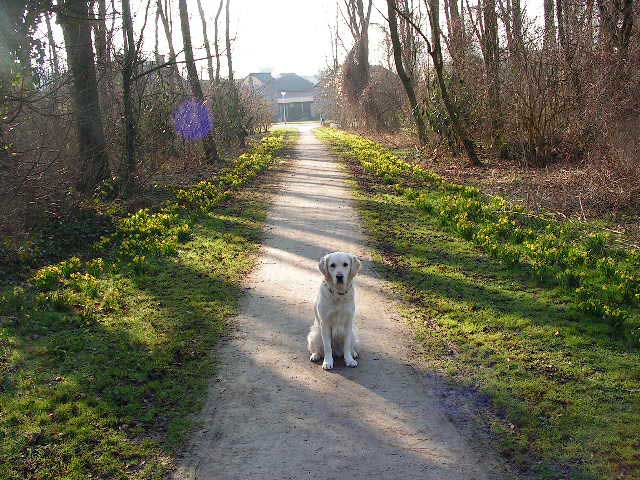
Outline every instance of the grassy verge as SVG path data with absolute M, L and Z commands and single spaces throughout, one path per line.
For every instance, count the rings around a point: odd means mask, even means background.
M 4 290 L 0 303 L 0 479 L 162 478 L 172 467 L 172 451 L 181 444 L 206 393 L 206 384 L 214 366 L 209 352 L 225 329 L 225 319 L 235 312 L 241 281 L 253 264 L 253 255 L 259 244 L 267 196 L 250 188 L 251 180 L 277 161 L 277 154 L 293 139 L 291 134 L 276 131 L 215 179 L 181 191 L 158 212 L 141 211 L 119 221 L 115 233 L 95 246 L 103 255 L 86 262 L 75 258 L 36 271 L 28 283 Z
M 606 272 L 597 270 L 602 258 L 614 266 L 608 271 L 609 279 L 629 271 L 633 280 L 635 253 L 589 233 L 536 218 L 523 224 L 526 212 L 499 199 L 483 197 L 477 190 L 442 182 L 438 177 L 405 164 L 376 144 L 342 132 L 321 129 L 317 134 L 345 158 L 358 181 L 357 195 L 362 216 L 379 252 L 378 259 L 407 301 L 406 318 L 411 322 L 429 365 L 455 383 L 476 388 L 491 401 L 486 417 L 497 434 L 501 453 L 538 478 L 604 479 L 640 477 L 640 357 L 634 335 L 638 320 L 635 284 L 629 283 L 631 296 L 608 296 L 595 290 Z M 580 304 L 585 298 L 574 290 L 582 286 L 592 291 L 592 298 L 599 304 L 623 313 L 608 315 L 605 309 Z M 590 259 L 565 262 L 558 256 L 567 254 L 584 250 Z M 561 272 L 580 273 L 572 286 L 562 280 Z M 561 248 L 561 252 L 550 252 L 550 248 Z M 541 254 L 533 254 L 539 244 Z

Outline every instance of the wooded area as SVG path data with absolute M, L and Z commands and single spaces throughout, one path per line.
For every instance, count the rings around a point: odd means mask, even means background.
M 478 2 L 463 0 L 389 0 L 380 12 L 388 22 L 381 26 L 386 37 L 387 63 L 383 72 L 379 66 L 369 67 L 366 49 L 360 45 L 366 43 L 371 2 L 348 0 L 342 3 L 342 16 L 333 29 L 334 59 L 321 81 L 329 116 L 344 126 L 381 133 L 410 131 L 427 152 L 437 150 L 436 157 L 463 155 L 473 167 L 493 159 L 526 169 L 563 165 L 570 171 L 580 171 L 581 179 L 568 178 L 566 188 L 572 191 L 577 204 L 604 213 L 637 211 L 640 181 L 638 115 L 640 103 L 640 44 L 637 27 L 638 3 L 631 1 L 583 0 L 544 0 L 544 17 L 539 21 L 530 13 L 533 5 L 521 4 L 520 0 L 486 0 Z M 350 39 L 336 27 L 345 22 Z M 337 59 L 344 53 L 344 66 Z M 384 73 L 396 70 L 398 77 Z
M 233 33 L 229 31 L 230 0 L 219 2 L 210 46 L 206 30 L 208 20 L 200 4 L 198 12 L 205 32 L 205 58 L 194 58 L 190 28 L 194 12 L 187 11 L 187 1 L 149 0 L 135 7 L 143 7 L 144 17 L 133 24 L 131 1 L 120 2 L 70 0 L 55 2 L 36 0 L 11 0 L 2 4 L 0 93 L 2 116 L 0 135 L 1 159 L 0 199 L 5 207 L 0 215 L 0 232 L 19 239 L 45 224 L 71 217 L 84 200 L 98 194 L 103 200 L 139 198 L 160 175 L 187 171 L 195 166 L 210 164 L 212 173 L 225 163 L 220 154 L 242 147 L 248 135 L 265 129 L 271 122 L 271 107 L 260 97 L 240 88 L 234 80 L 232 59 Z M 209 80 L 200 79 L 196 61 L 207 62 Z M 168 55 L 159 52 L 159 36 L 164 36 L 169 49 Z M 56 23 L 63 29 L 63 42 L 57 41 L 52 28 Z M 226 78 L 221 77 L 221 62 L 226 56 L 228 69 Z M 182 38 L 182 48 L 174 46 L 177 38 Z M 176 7 L 180 19 L 171 18 Z
M 545 0 L 542 23 L 535 20 L 520 0 L 488 0 L 475 3 L 464 0 L 394 0 L 380 6 L 365 0 L 342 0 L 332 31 L 332 53 L 319 85 L 323 116 L 342 125 L 377 132 L 413 132 L 421 148 L 465 156 L 470 166 L 479 166 L 491 157 L 524 168 L 566 165 L 569 170 L 580 168 L 580 178 L 569 182 L 581 208 L 601 209 L 601 213 L 635 211 L 640 193 L 638 114 L 640 102 L 640 52 L 636 21 L 638 4 L 632 0 Z M 155 0 L 142 3 L 144 15 L 135 32 L 130 2 L 11 0 L 3 5 L 2 52 L 4 61 L 0 79 L 2 106 L 0 196 L 6 207 L 0 215 L 0 230 L 11 235 L 30 231 L 48 215 L 61 216 L 97 190 L 125 198 L 143 190 L 162 169 L 186 169 L 193 164 L 220 165 L 220 151 L 244 145 L 245 137 L 266 127 L 272 119 L 269 105 L 252 91 L 240 88 L 233 72 L 233 34 L 229 27 L 231 1 L 219 1 L 214 19 L 206 18 L 200 1 L 190 18 L 186 1 Z M 370 65 L 370 22 L 375 10 L 387 21 L 383 26 L 387 55 L 387 65 Z M 203 30 L 205 57 L 194 59 L 190 26 L 197 14 Z M 51 23 L 61 25 L 65 41 L 56 43 Z M 205 63 L 209 81 L 199 78 L 197 63 Z M 159 53 L 159 37 L 165 38 L 169 54 Z M 227 65 L 225 78 L 220 74 L 223 63 Z M 174 44 L 179 37 L 183 44 L 178 50 Z M 180 17 L 174 21 L 173 12 L 176 7 Z M 185 141 L 185 134 L 200 142 Z

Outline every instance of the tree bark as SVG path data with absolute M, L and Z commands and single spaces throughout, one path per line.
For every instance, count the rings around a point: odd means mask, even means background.
M 98 71 L 101 73 L 105 71 L 110 62 L 110 58 L 107 46 L 106 10 L 106 0 L 98 0 L 98 17 L 94 25 L 94 31 L 97 65 Z
M 447 25 L 449 36 L 449 50 L 455 67 L 455 71 L 459 72 L 467 54 L 467 48 L 465 36 L 465 29 L 464 22 L 457 4 L 457 0 L 445 0 L 444 5 L 444 10 L 448 20 Z
M 484 45 L 485 64 L 487 80 L 488 102 L 493 141 L 494 146 L 499 143 L 501 126 L 499 69 L 500 59 L 497 15 L 495 0 L 485 0 L 483 5 L 484 29 L 483 41 Z
M 89 192 L 96 188 L 100 182 L 109 178 L 109 168 L 100 106 L 99 104 L 95 65 L 91 39 L 91 22 L 86 1 L 80 0 L 66 0 L 58 14 L 58 18 L 63 30 L 68 65 L 73 79 L 72 93 L 73 99 L 73 112 L 76 125 L 79 153 L 79 176 L 76 187 L 82 192 Z
M 583 98 L 582 91 L 582 86 L 578 71 L 574 61 L 575 50 L 569 43 L 568 38 L 568 34 L 566 30 L 567 23 L 563 0 L 556 0 L 556 16 L 559 42 L 562 49 L 564 58 L 573 87 L 576 101 L 580 109 L 582 109 Z
M 215 82 L 219 85 L 220 79 L 220 71 L 221 65 L 219 47 L 219 29 L 218 27 L 219 23 L 219 19 L 224 4 L 224 0 L 220 0 L 219 6 L 215 17 L 214 36 L 214 43 L 216 62 Z
M 162 4 L 162 0 L 157 0 L 157 13 L 159 14 L 167 40 L 170 54 L 170 61 L 175 61 L 176 55 L 172 37 L 172 33 L 166 13 L 164 11 Z
M 113 67 L 110 54 L 110 38 L 111 34 L 108 31 L 106 21 L 107 12 L 106 5 L 106 0 L 98 0 L 98 14 L 93 28 L 96 53 L 96 64 L 99 96 L 100 104 L 105 119 L 105 127 L 107 136 L 109 136 L 110 126 L 115 123 L 114 114 L 115 111 L 113 98 L 115 87 L 114 89 Z
M 201 85 L 198 77 L 193 55 L 189 19 L 186 0 L 179 0 L 179 6 L 180 18 L 185 58 L 185 62 L 188 74 L 188 79 L 192 90 L 192 94 L 198 102 L 204 105 L 204 97 Z M 217 149 L 212 129 L 203 137 L 202 141 L 207 161 L 212 163 L 219 161 Z
M 429 52 L 432 58 L 436 72 L 437 81 L 439 86 L 443 102 L 451 123 L 454 132 L 466 151 L 468 159 L 471 165 L 480 167 L 481 163 L 475 149 L 475 143 L 469 136 L 463 121 L 453 105 L 450 98 L 444 77 L 444 70 L 440 38 L 439 13 L 439 0 L 429 0 L 429 18 L 431 27 L 432 37 Z M 422 36 L 426 41 L 426 36 Z
M 543 48 L 549 48 L 555 45 L 556 39 L 555 12 L 554 14 L 554 0 L 544 0 L 544 31 Z
M 520 0 L 512 0 L 511 5 L 511 12 L 508 12 L 511 16 L 512 33 L 513 43 L 513 53 L 519 62 L 524 50 L 524 43 L 522 27 L 522 12 Z
M 54 38 L 50 20 L 50 12 L 46 11 L 44 14 L 47 30 L 47 36 L 49 45 L 50 53 L 53 65 L 53 73 L 57 78 L 60 74 L 60 70 L 58 57 Z
M 230 0 L 226 0 L 226 20 L 225 18 L 226 26 L 226 43 L 228 71 L 228 79 L 232 86 L 234 86 L 234 82 L 233 67 L 231 47 L 230 30 Z
M 132 186 L 132 178 L 136 165 L 136 122 L 131 95 L 133 70 L 136 54 L 136 48 L 134 38 L 131 14 L 130 0 L 122 0 L 122 20 L 123 32 L 124 54 L 122 75 L 123 87 L 124 126 L 125 146 L 125 157 L 121 162 L 119 174 L 122 189 L 126 192 L 130 191 Z
M 202 26 L 203 37 L 203 41 L 206 53 L 208 65 L 208 71 L 209 81 L 213 82 L 214 78 L 213 63 L 209 41 L 207 33 L 207 24 L 204 11 L 202 7 L 202 3 L 201 0 L 197 0 L 197 4 L 201 20 Z
M 601 29 L 604 43 L 610 51 L 617 48 L 619 53 L 622 57 L 626 56 L 633 27 L 634 11 L 633 10 L 634 0 L 628 0 L 612 1 L 610 0 L 597 0 Z
M 426 146 L 427 140 L 427 135 L 426 128 L 422 114 L 418 104 L 412 80 L 406 73 L 403 61 L 402 46 L 399 38 L 397 16 L 395 10 L 396 7 L 395 0 L 387 0 L 388 14 L 388 21 L 390 29 L 390 34 L 392 42 L 394 59 L 397 72 L 400 78 L 408 98 L 417 131 L 419 143 Z

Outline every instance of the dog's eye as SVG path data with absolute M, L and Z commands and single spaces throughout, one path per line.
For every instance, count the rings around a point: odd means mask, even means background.
M 330 268 L 335 268 L 336 267 L 335 263 L 332 263 L 330 266 Z
M 349 265 L 346 263 L 344 263 L 343 266 L 346 267 Z

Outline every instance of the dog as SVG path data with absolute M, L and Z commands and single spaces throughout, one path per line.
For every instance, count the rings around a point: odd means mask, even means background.
M 355 328 L 355 291 L 353 280 L 360 270 L 361 264 L 360 260 L 354 255 L 342 252 L 335 252 L 326 255 L 320 259 L 318 266 L 320 271 L 324 276 L 314 307 L 315 313 L 315 319 L 307 338 L 308 349 L 310 354 L 310 361 L 315 362 L 323 360 L 322 368 L 326 370 L 332 369 L 334 364 L 334 356 L 343 356 L 345 363 L 348 367 L 356 367 L 358 355 L 358 341 Z

